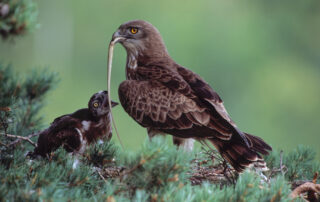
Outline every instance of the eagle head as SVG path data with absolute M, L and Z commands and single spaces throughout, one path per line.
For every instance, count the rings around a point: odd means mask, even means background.
M 99 92 L 94 94 L 90 99 L 88 105 L 88 107 L 91 113 L 96 117 L 103 116 L 109 113 L 110 107 L 109 108 L 109 103 L 108 92 L 106 91 L 101 91 Z M 111 107 L 118 105 L 118 103 L 113 101 L 111 101 Z
M 147 58 L 167 57 L 168 55 L 167 50 L 160 34 L 156 27 L 148 22 L 141 20 L 135 20 L 124 23 L 120 26 L 112 36 L 112 43 L 121 43 L 127 51 L 128 55 L 132 55 L 135 57 L 149 57 Z

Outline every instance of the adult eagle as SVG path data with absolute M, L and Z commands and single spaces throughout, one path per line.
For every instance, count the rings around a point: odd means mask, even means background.
M 224 158 L 233 166 L 236 171 L 240 172 L 251 165 L 263 169 L 267 169 L 261 154 L 266 155 L 272 148 L 260 138 L 240 131 L 235 124 L 230 118 L 219 95 L 198 75 L 176 63 L 168 54 L 166 47 L 158 30 L 148 22 L 140 20 L 135 20 L 122 24 L 112 37 L 112 43 L 121 43 L 125 48 L 127 52 L 126 75 L 127 79 L 120 84 L 119 91 L 120 102 L 127 113 L 137 122 L 142 126 L 148 129 L 148 134 L 165 133 L 181 139 L 188 138 L 193 138 L 200 141 L 208 140 L 214 145 Z

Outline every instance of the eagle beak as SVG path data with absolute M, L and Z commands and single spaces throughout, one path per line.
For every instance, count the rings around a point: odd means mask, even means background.
M 118 30 L 113 34 L 112 39 L 110 43 L 111 44 L 115 45 L 115 44 L 124 40 L 125 38 L 122 36 L 121 35 L 119 32 L 119 30 Z
M 118 105 L 119 103 L 112 101 L 111 100 L 112 107 L 114 107 Z

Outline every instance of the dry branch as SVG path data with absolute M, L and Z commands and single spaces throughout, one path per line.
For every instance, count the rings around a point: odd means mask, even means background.
M 36 133 L 33 133 L 27 136 L 20 136 L 8 134 L 1 134 L 4 135 L 7 137 L 11 138 L 15 138 L 16 140 L 8 144 L 7 146 L 12 146 L 17 144 L 23 140 L 28 142 L 35 147 L 38 145 L 30 139 L 33 138 L 31 137 L 37 136 L 41 133 L 40 132 Z
M 11 111 L 11 108 L 7 107 L 0 107 L 0 111 L 5 111 L 6 112 Z
M 294 199 L 300 196 L 300 195 L 304 195 L 307 194 L 305 199 L 309 201 L 319 201 L 320 199 L 320 184 L 315 184 L 311 182 L 307 182 L 303 184 L 294 189 L 290 195 L 291 198 Z
M 104 182 L 107 183 L 107 181 L 98 169 L 97 172 L 98 174 Z

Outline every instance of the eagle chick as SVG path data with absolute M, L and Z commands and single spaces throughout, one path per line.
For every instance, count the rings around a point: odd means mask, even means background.
M 108 101 L 107 91 L 101 91 L 95 94 L 89 99 L 88 108 L 80 109 L 73 113 L 61 116 L 57 118 L 51 123 L 50 127 L 42 131 L 39 136 L 36 149 L 28 154 L 31 158 L 39 155 L 44 157 L 62 146 L 67 152 L 72 152 L 76 154 L 82 154 L 85 150 L 87 146 L 100 140 L 110 140 L 112 136 L 112 130 L 110 112 Z M 112 101 L 112 107 L 116 106 L 118 103 Z

